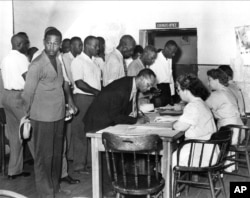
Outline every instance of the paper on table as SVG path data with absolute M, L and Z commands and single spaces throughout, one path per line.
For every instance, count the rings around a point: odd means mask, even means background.
M 169 110 L 173 110 L 174 108 L 174 106 L 168 104 L 168 105 L 156 108 L 156 109 L 167 110 L 165 109 Z
M 179 119 L 179 116 L 159 116 L 155 118 L 154 122 L 173 122 Z

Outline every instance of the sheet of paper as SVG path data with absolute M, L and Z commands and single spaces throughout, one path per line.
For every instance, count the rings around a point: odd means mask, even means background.
M 173 122 L 179 119 L 179 116 L 169 116 L 165 115 L 167 116 L 157 116 L 154 121 L 155 122 Z

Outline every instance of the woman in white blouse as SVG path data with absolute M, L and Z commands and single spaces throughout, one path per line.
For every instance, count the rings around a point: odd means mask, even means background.
M 173 124 L 173 129 L 181 131 L 185 131 L 185 139 L 209 140 L 212 134 L 216 131 L 216 127 L 212 113 L 209 108 L 204 101 L 209 97 L 209 92 L 207 89 L 197 77 L 191 74 L 182 75 L 177 78 L 177 91 L 181 99 L 187 103 L 187 104 L 184 108 L 182 116 Z M 189 143 L 182 148 L 180 155 L 180 165 L 186 165 L 188 161 L 190 147 Z M 196 153 L 196 151 L 199 152 L 201 148 L 201 144 L 196 144 L 193 154 L 192 158 L 193 166 L 198 166 L 199 157 Z M 202 166 L 207 166 L 210 156 L 208 155 L 203 158 Z M 176 164 L 176 152 L 173 152 L 173 168 Z M 205 153 L 211 149 L 210 146 L 212 145 L 208 145 L 208 147 L 205 147 Z M 210 151 L 206 153 L 211 153 Z
M 218 129 L 219 129 L 224 126 L 232 124 L 243 125 L 238 108 L 237 102 L 235 97 L 232 93 L 228 87 L 228 77 L 225 72 L 219 69 L 212 69 L 207 72 L 209 86 L 212 92 L 211 93 L 209 97 L 206 101 L 207 105 L 209 106 L 213 113 L 215 118 L 217 121 L 217 125 Z M 237 130 L 233 134 L 232 140 L 232 144 L 235 144 L 237 140 L 238 134 Z M 242 141 L 244 139 L 243 135 L 242 137 Z

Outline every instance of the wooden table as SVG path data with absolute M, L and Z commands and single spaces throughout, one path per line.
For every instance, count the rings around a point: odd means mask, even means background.
M 104 147 L 102 143 L 102 132 L 109 132 L 117 134 L 141 135 L 142 134 L 158 134 L 162 138 L 163 142 L 163 150 L 161 151 L 162 159 L 162 173 L 165 180 L 164 197 L 168 198 L 172 198 L 172 161 L 173 143 L 177 141 L 181 137 L 184 135 L 184 132 L 175 131 L 171 129 L 172 127 L 172 122 L 164 123 L 158 123 L 152 122 L 157 115 L 158 114 L 151 114 L 149 115 L 151 122 L 143 125 L 117 125 L 112 127 L 108 127 L 95 133 L 87 133 L 87 137 L 91 138 L 92 168 L 92 190 L 93 198 L 102 198 L 102 190 L 101 165 L 101 161 L 100 152 L 104 151 Z

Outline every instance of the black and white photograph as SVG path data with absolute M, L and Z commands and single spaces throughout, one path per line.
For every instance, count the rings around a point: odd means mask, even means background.
M 126 0 L 0 0 L 0 193 L 0 197 L 23 198 L 190 198 L 219 198 L 250 197 L 250 10 L 250 1 L 222 1 Z

